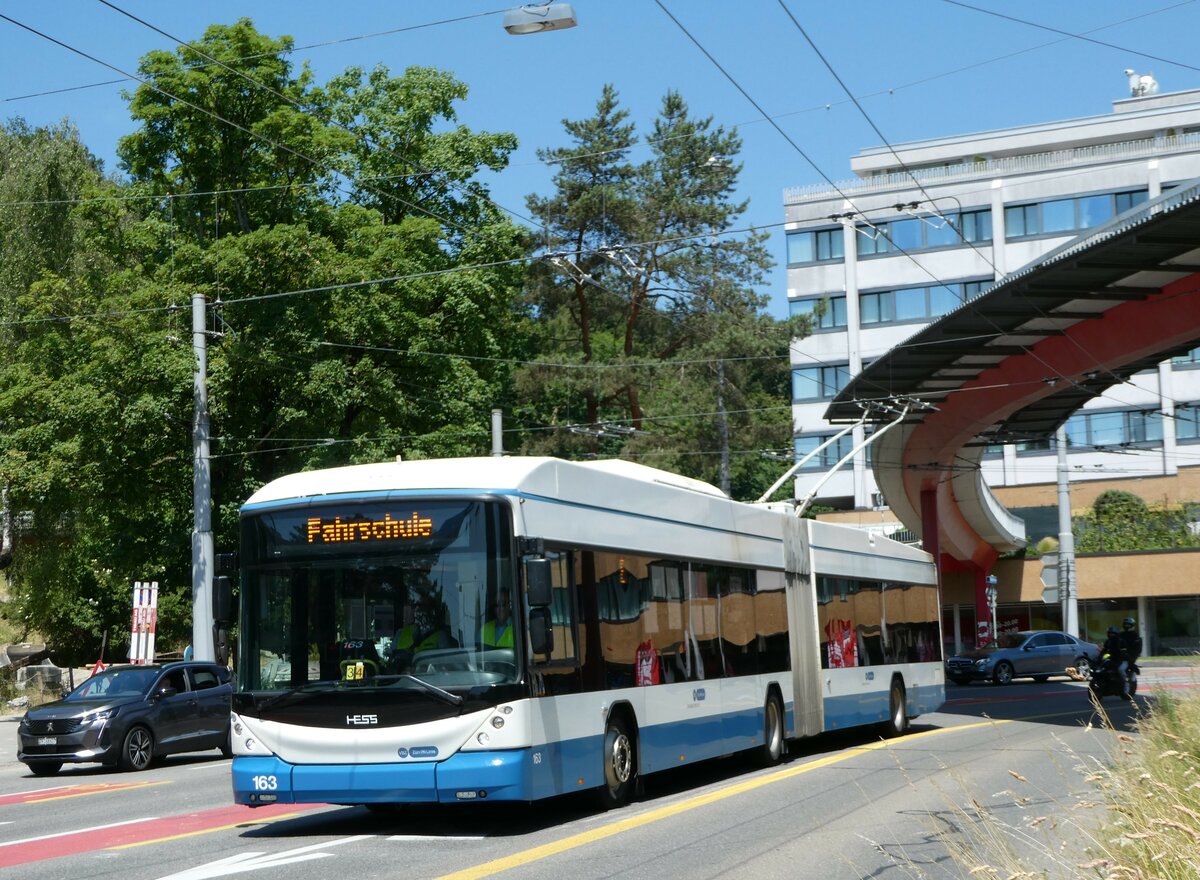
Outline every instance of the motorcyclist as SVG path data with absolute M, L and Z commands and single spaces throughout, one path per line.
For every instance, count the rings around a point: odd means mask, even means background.
M 1107 637 L 1102 647 L 1102 660 L 1111 664 L 1116 664 L 1120 662 L 1124 649 L 1122 633 L 1115 625 L 1108 628 Z
M 1119 635 L 1121 649 L 1120 658 L 1119 672 L 1122 685 L 1122 696 L 1128 698 L 1128 682 L 1127 673 L 1130 668 L 1135 672 L 1139 671 L 1135 663 L 1140 656 L 1143 645 L 1141 637 L 1137 630 L 1135 618 L 1128 617 L 1123 620 L 1122 631 Z

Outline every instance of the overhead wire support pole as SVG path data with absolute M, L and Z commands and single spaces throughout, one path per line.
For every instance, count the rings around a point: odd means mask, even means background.
M 205 296 L 195 293 L 192 298 L 192 326 L 195 361 L 194 370 L 193 459 L 194 530 L 192 536 L 192 646 L 194 660 L 214 661 L 215 655 L 212 591 L 215 556 L 211 517 L 210 429 L 207 393 L 207 333 Z
M 865 439 L 830 468 L 826 473 L 810 490 L 797 506 L 796 511 L 796 516 L 802 516 L 825 483 L 834 476 L 843 465 L 852 459 L 861 451 L 876 441 L 894 427 L 904 421 L 910 410 L 912 404 L 905 404 L 897 418 L 872 434 Z

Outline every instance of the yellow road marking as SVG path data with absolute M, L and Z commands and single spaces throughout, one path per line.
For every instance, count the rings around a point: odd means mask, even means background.
M 23 803 L 43 803 L 58 800 L 116 791 L 124 791 L 166 784 L 171 784 L 172 780 L 162 780 L 133 783 L 98 784 L 52 796 L 31 798 Z
M 477 880 L 537 861 L 637 828 L 778 782 L 870 752 L 902 742 L 908 742 L 937 734 L 971 729 L 978 727 L 1011 723 L 1011 720 L 991 720 L 953 727 L 937 729 L 910 734 L 898 740 L 884 740 L 742 782 L 597 828 L 464 870 L 441 876 L 436 880 Z

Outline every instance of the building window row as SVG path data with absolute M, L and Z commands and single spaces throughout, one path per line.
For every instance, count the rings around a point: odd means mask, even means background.
M 843 458 L 850 453 L 853 448 L 853 434 L 846 434 L 824 449 L 801 468 L 801 472 L 818 471 L 827 471 Z M 830 438 L 832 434 L 796 437 L 794 440 L 796 462 L 810 453 Z
M 1005 234 L 1007 240 L 1070 232 L 1092 228 L 1106 222 L 1121 213 L 1148 200 L 1148 191 L 1144 189 L 1097 195 L 1092 195 L 1005 207 Z
M 861 257 L 959 246 L 965 243 L 983 243 L 992 241 L 992 222 L 990 208 L 981 210 L 951 213 L 942 217 L 910 218 L 857 227 L 857 254 Z
M 861 325 L 924 320 L 935 318 L 948 313 L 992 286 L 992 280 L 942 284 L 865 293 L 860 296 Z
M 856 226 L 856 250 L 859 258 L 959 246 L 965 243 L 984 243 L 992 241 L 992 220 L 990 208 L 952 213 L 941 217 L 916 217 Z M 1148 200 L 1148 190 L 1140 189 L 1005 206 L 1005 236 L 1009 240 L 1072 232 L 1095 227 Z M 844 256 L 844 240 L 841 226 L 790 232 L 786 235 L 788 265 L 798 265 L 842 260 Z
M 1125 410 L 1117 411 L 1075 413 L 1065 424 L 1068 447 L 1107 447 L 1162 443 L 1162 413 L 1156 410 Z
M 868 292 L 860 295 L 860 321 L 862 325 L 923 320 L 940 316 L 953 310 L 963 303 L 978 296 L 993 285 L 993 280 L 961 281 L 932 286 Z M 848 319 L 845 294 L 791 301 L 790 307 L 792 316 L 811 316 L 814 330 L 830 330 L 847 327 Z

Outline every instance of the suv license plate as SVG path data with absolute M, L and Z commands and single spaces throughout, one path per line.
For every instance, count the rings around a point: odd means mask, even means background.
M 57 745 L 57 737 L 51 736 L 38 737 L 37 744 L 41 746 Z

